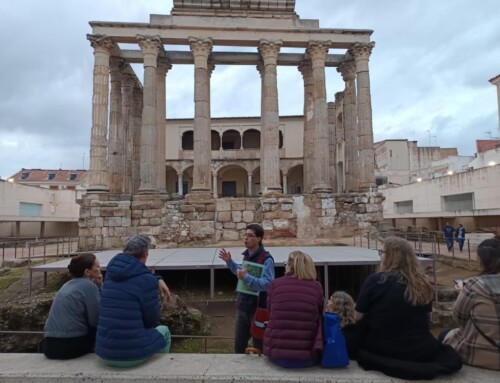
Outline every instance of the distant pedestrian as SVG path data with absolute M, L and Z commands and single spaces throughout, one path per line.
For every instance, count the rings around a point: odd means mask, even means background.
M 456 237 L 459 247 L 460 252 L 462 252 L 465 240 L 465 237 L 466 231 L 462 224 L 459 224 L 457 229 L 456 230 Z
M 446 222 L 446 224 L 443 228 L 443 232 L 444 236 L 447 246 L 448 252 L 451 252 L 453 248 L 454 235 L 455 231 L 454 227 L 448 222 Z

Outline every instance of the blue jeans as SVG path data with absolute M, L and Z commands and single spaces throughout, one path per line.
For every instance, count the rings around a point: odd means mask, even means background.
M 459 250 L 462 251 L 463 249 L 464 244 L 465 240 L 464 238 L 458 238 L 457 241 L 459 246 Z
M 451 251 L 453 247 L 453 243 L 454 243 L 453 237 L 445 237 L 445 239 L 447 246 L 448 251 Z
M 235 341 L 234 350 L 236 354 L 243 354 L 248 346 L 248 342 L 251 337 L 250 329 L 253 319 L 255 312 L 248 312 L 237 310 L 236 316 L 235 327 Z M 263 351 L 263 341 L 255 338 L 253 338 L 253 347 L 257 348 Z

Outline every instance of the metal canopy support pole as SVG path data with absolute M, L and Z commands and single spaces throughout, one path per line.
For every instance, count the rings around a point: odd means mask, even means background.
M 437 283 L 436 266 L 436 262 L 434 258 L 433 259 L 433 278 L 434 282 L 435 298 L 436 306 L 438 302 L 438 294 Z
M 324 265 L 324 287 L 325 299 L 327 300 L 329 297 L 329 288 L 328 271 L 328 265 Z
M 31 298 L 32 290 L 32 278 L 33 274 L 31 273 L 33 273 L 31 268 L 30 266 L 29 273 L 29 295 Z
M 210 268 L 210 297 L 213 299 L 215 296 L 215 270 L 212 266 L 212 268 Z

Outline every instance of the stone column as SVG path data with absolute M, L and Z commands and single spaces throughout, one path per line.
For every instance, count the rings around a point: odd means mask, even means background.
M 179 196 L 182 196 L 184 194 L 183 187 L 183 176 L 182 174 L 178 174 L 178 192 Z
M 260 161 L 261 183 L 262 196 L 281 193 L 279 159 L 279 114 L 278 99 L 277 76 L 277 60 L 282 42 L 261 40 L 259 47 L 259 51 L 264 65 L 263 72 L 262 102 L 261 119 L 261 157 Z
M 109 192 L 109 179 L 107 163 L 107 140 L 108 118 L 109 84 L 109 67 L 111 52 L 114 47 L 114 43 L 109 37 L 101 35 L 86 35 L 94 50 L 93 92 L 92 103 L 92 116 L 91 139 L 89 174 L 89 183 L 88 192 Z
M 335 158 L 337 193 L 345 193 L 345 147 L 344 124 L 344 92 L 337 92 L 335 95 L 335 144 L 336 147 L 335 152 Z
M 157 102 L 156 127 L 157 131 L 156 148 L 156 153 L 157 157 L 156 162 L 156 187 L 159 192 L 166 195 L 166 171 L 165 167 L 166 149 L 166 75 L 171 66 L 165 58 L 158 58 L 157 77 Z
M 212 180 L 213 194 L 214 198 L 218 198 L 218 184 L 217 179 L 218 175 L 217 173 L 213 173 L 213 182 Z
M 123 188 L 123 192 L 127 194 L 133 194 L 132 181 L 133 151 L 134 149 L 133 145 L 134 139 L 134 111 L 133 106 L 134 102 L 133 98 L 134 88 L 134 78 L 132 74 L 128 73 L 124 73 L 122 76 L 122 86 L 121 90 L 122 94 L 122 105 L 123 127 L 125 140 L 124 145 L 124 165 Z
M 328 108 L 328 121 L 329 143 L 329 170 L 331 187 L 334 192 L 337 191 L 336 166 L 336 147 L 335 118 L 335 102 L 328 102 L 327 106 Z
M 311 179 L 313 171 L 314 147 L 313 102 L 313 93 L 314 83 L 311 64 L 309 60 L 305 60 L 300 63 L 299 68 L 298 68 L 303 77 L 304 83 L 304 121 L 303 144 L 303 175 L 304 193 L 306 194 L 311 192 L 312 183 Z
M 500 138 L 500 75 L 489 80 L 490 83 L 496 86 L 497 90 L 497 96 L 498 108 L 499 120 L 499 124 L 498 128 L 499 130 L 498 133 Z
M 140 173 L 141 153 L 142 121 L 143 101 L 144 99 L 142 86 L 137 82 L 135 85 L 133 93 L 133 112 L 134 116 L 133 123 L 133 143 L 132 174 L 132 183 L 131 187 L 133 195 L 138 192 L 140 185 Z
M 123 187 L 125 166 L 124 145 L 125 141 L 124 133 L 122 109 L 122 75 L 121 73 L 124 63 L 121 58 L 113 56 L 110 61 L 111 87 L 111 99 L 109 124 L 108 153 L 108 166 L 110 178 L 110 193 L 123 193 Z
M 210 103 L 209 86 L 208 59 L 212 49 L 212 41 L 209 39 L 199 39 L 190 37 L 189 41 L 194 59 L 195 71 L 195 84 L 194 95 L 195 107 L 194 130 L 194 156 L 193 185 L 190 194 L 205 198 L 211 198 L 211 143 L 210 120 Z
M 287 182 L 288 178 L 288 174 L 285 172 L 283 172 L 283 188 L 283 192 L 284 194 L 288 194 L 288 186 Z
M 151 36 L 137 35 L 137 39 L 143 55 L 144 63 L 144 95 L 142 119 L 141 146 L 140 181 L 139 194 L 153 194 L 157 192 L 155 179 L 156 173 L 155 163 L 157 160 L 156 148 L 157 132 L 157 61 L 162 44 L 159 36 Z
M 353 61 L 345 61 L 337 68 L 341 74 L 345 83 L 345 89 L 343 93 L 344 107 L 344 118 L 345 160 L 344 166 L 345 172 L 345 191 L 350 192 L 355 192 L 359 191 L 359 168 L 358 145 L 358 135 L 356 111 L 356 89 L 355 87 L 356 69 Z
M 316 193 L 332 193 L 330 182 L 329 171 L 329 141 L 327 111 L 326 94 L 325 69 L 325 61 L 331 42 L 316 42 L 314 41 L 309 43 L 307 50 L 307 54 L 311 61 L 312 69 L 312 75 L 314 83 L 313 92 L 313 115 L 314 137 L 314 168 L 312 184 L 312 191 Z
M 372 113 L 370 87 L 369 68 L 368 64 L 370 55 L 375 43 L 372 42 L 367 44 L 355 43 L 350 51 L 354 58 L 356 66 L 357 86 L 357 108 L 358 124 L 359 168 L 359 187 L 360 191 L 365 191 L 369 190 L 371 186 L 375 184 L 375 159 L 373 141 Z
M 248 188 L 247 186 L 248 193 L 247 191 L 247 196 L 252 196 L 252 181 L 253 183 L 252 177 L 252 173 L 249 172 L 248 175 Z

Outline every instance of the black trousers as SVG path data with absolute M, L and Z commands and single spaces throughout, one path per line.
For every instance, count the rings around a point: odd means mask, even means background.
M 66 338 L 45 337 L 43 341 L 43 352 L 46 357 L 50 359 L 55 359 L 64 360 L 76 358 L 94 351 L 96 333 L 96 329 L 90 329 L 88 334 L 80 337 Z

